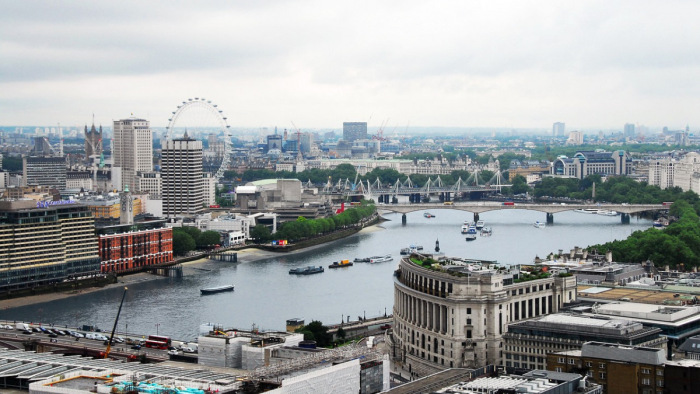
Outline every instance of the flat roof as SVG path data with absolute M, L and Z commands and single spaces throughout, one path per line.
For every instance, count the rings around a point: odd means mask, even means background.
M 583 290 L 580 291 L 580 293 L 591 294 L 597 294 L 608 291 L 612 290 L 611 288 L 597 287 L 590 287 L 592 288 L 587 288 Z
M 628 302 L 613 302 L 615 303 L 602 304 L 592 307 L 592 315 L 615 316 L 647 324 L 679 327 L 695 321 L 700 320 L 700 307 L 694 306 L 666 306 Z
M 546 315 L 535 321 L 554 323 L 589 326 L 604 327 L 609 327 L 613 328 L 622 325 L 629 325 L 631 322 L 627 320 L 615 319 L 598 319 L 590 317 L 578 316 L 558 313 L 556 314 Z
M 621 287 L 607 288 L 607 291 L 597 291 L 599 290 L 587 291 L 590 289 L 600 289 L 606 287 L 598 286 L 583 285 L 579 284 L 577 288 L 577 292 L 579 296 L 585 299 L 607 301 L 618 301 L 624 298 L 639 303 L 662 305 L 667 300 L 675 300 L 674 293 L 657 289 L 644 289 L 628 287 Z

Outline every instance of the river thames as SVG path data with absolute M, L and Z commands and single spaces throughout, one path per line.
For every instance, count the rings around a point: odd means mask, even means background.
M 488 212 L 479 215 L 493 231 L 493 235 L 467 242 L 460 231 L 463 221 L 472 219 L 472 213 L 435 209 L 433 218 L 425 218 L 422 211 L 407 214 L 407 225 L 401 225 L 401 214 L 385 214 L 387 221 L 352 236 L 312 250 L 255 261 L 235 263 L 209 262 L 193 266 L 184 266 L 184 278 L 158 278 L 130 284 L 117 331 L 149 335 L 157 333 L 179 339 L 190 340 L 196 338 L 201 323 L 213 323 L 249 331 L 253 325 L 262 330 L 283 330 L 287 318 L 303 318 L 307 321 L 319 320 L 328 325 L 340 323 L 341 318 L 356 320 L 360 316 L 373 317 L 390 313 L 393 305 L 393 274 L 398 262 L 400 249 L 410 244 L 423 245 L 426 251 L 434 251 L 436 239 L 445 255 L 496 261 L 501 264 L 530 264 L 537 254 L 541 257 L 553 252 L 626 238 L 634 231 L 648 229 L 652 224 L 650 220 L 632 218 L 630 224 L 621 224 L 619 216 L 610 217 L 601 215 L 566 212 L 554 214 L 554 224 L 535 229 L 533 222 L 546 220 L 542 212 L 513 210 Z M 85 324 L 111 330 L 122 293 L 122 288 L 112 288 L 54 301 L 22 307 L 0 310 L 0 319 L 50 323 L 75 327 Z M 335 261 L 392 253 L 395 261 L 376 264 L 358 263 L 351 267 L 330 270 L 326 266 Z M 311 265 L 325 267 L 325 273 L 306 276 L 295 276 L 288 273 L 290 269 Z M 201 296 L 200 288 L 234 283 L 235 292 Z

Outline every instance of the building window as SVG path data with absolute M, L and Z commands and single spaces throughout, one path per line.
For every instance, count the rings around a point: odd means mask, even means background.
M 604 369 L 605 367 L 605 363 L 600 363 L 599 365 L 599 369 Z
M 589 361 L 585 363 L 586 367 L 592 367 L 592 362 Z
M 646 386 L 650 385 L 650 379 L 648 378 L 643 378 L 642 381 L 642 385 L 648 385 Z
M 558 363 L 565 363 L 565 361 L 563 357 L 558 357 Z
M 467 314 L 471 314 L 471 308 L 467 308 Z
M 662 369 L 658 369 L 656 372 L 657 376 L 662 376 L 664 375 L 664 371 Z
M 575 359 L 569 359 L 569 363 L 570 365 L 574 365 L 575 363 Z
M 664 381 L 662 380 L 657 380 L 657 386 L 660 387 L 664 387 Z
M 650 374 L 650 369 L 646 368 L 642 368 L 641 370 L 642 374 Z
M 606 377 L 606 373 L 604 372 L 600 372 L 599 375 L 600 379 L 605 379 Z
M 555 372 L 562 372 L 562 368 L 560 367 L 555 367 Z

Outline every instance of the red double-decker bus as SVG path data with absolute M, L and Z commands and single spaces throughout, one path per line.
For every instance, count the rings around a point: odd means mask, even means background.
M 169 337 L 165 336 L 154 335 L 150 335 L 146 341 L 144 346 L 150 348 L 167 350 L 171 345 L 171 340 Z

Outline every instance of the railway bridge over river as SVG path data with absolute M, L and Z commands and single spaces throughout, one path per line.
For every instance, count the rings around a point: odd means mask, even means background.
M 379 204 L 376 208 L 380 211 L 402 213 L 402 222 L 406 224 L 406 213 L 424 210 L 437 210 L 439 209 L 456 210 L 474 213 L 474 221 L 479 220 L 479 214 L 485 212 L 497 210 L 531 210 L 545 213 L 547 223 L 553 223 L 554 219 L 554 214 L 559 212 L 577 210 L 591 210 L 614 211 L 620 214 L 622 223 L 629 223 L 630 218 L 630 214 L 648 211 L 668 210 L 671 205 L 657 204 L 573 204 L 553 203 L 549 204 L 535 203 L 475 202 L 449 202 L 445 203 L 427 203 Z

